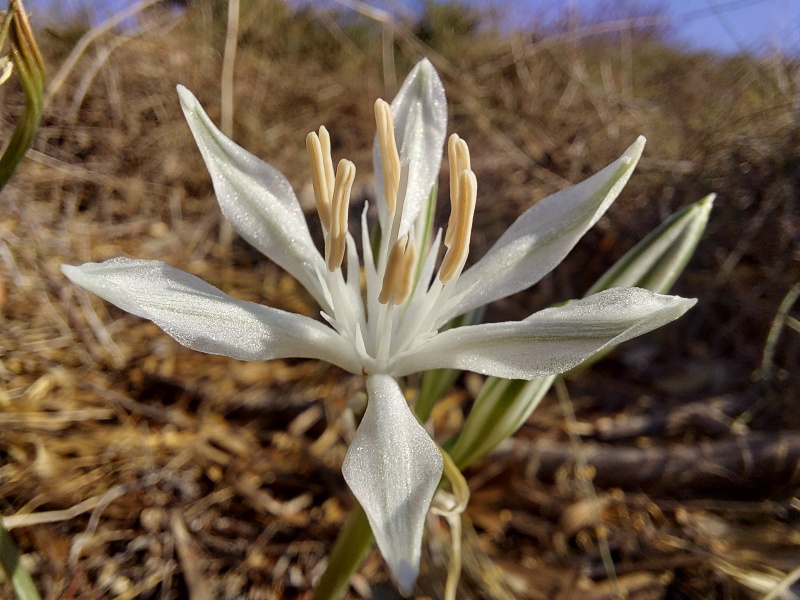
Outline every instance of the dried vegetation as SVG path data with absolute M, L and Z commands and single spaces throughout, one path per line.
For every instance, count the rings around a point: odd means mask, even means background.
M 798 308 L 779 304 L 800 278 L 800 67 L 795 60 L 689 54 L 667 47 L 656 32 L 624 24 L 614 27 L 499 34 L 473 13 L 448 5 L 430 8 L 422 22 L 391 29 L 349 11 L 291 10 L 274 1 L 244 3 L 235 76 L 234 139 L 286 172 L 304 200 L 310 195 L 303 136 L 323 123 L 331 129 L 336 157 L 347 156 L 359 166 L 359 199 L 370 198 L 371 101 L 391 96 L 409 65 L 426 53 L 441 73 L 450 99 L 450 128 L 469 141 L 480 187 L 472 256 L 478 256 L 529 203 L 597 171 L 641 132 L 650 138 L 644 159 L 620 200 L 556 272 L 532 290 L 494 307 L 490 318 L 519 318 L 535 308 L 582 294 L 602 271 L 669 213 L 713 190 L 719 194 L 708 232 L 676 291 L 701 300 L 685 319 L 633 343 L 568 383 L 578 422 L 566 421 L 555 398 L 548 398 L 514 440 L 466 473 L 472 489 L 460 598 L 613 598 L 619 591 L 631 598 L 755 598 L 796 598 L 800 559 L 800 416 L 800 332 L 793 328 Z M 357 378 L 304 360 L 251 364 L 189 352 L 148 323 L 109 306 L 66 282 L 58 265 L 123 255 L 167 260 L 242 298 L 313 315 L 315 307 L 297 285 L 240 240 L 220 244 L 220 218 L 206 171 L 180 113 L 174 86 L 183 82 L 217 119 L 225 3 L 197 1 L 180 14 L 156 5 L 122 30 L 99 34 L 51 96 L 35 147 L 0 199 L 0 497 L 2 512 L 45 598 L 307 598 L 352 500 L 338 470 L 364 395 Z M 439 598 L 445 571 L 447 528 L 431 520 L 420 593 Z M 458 427 L 481 381 L 466 375 L 433 414 L 443 438 Z M 63 25 L 39 30 L 50 74 L 56 74 L 85 29 Z M 351 594 L 389 598 L 385 571 L 375 552 L 353 579 Z M 3 132 L 9 132 L 22 100 L 9 86 L 3 94 Z M 579 432 L 590 470 L 577 474 L 568 430 Z M 617 575 L 603 567 L 598 539 L 609 545 Z M 597 505 L 585 494 L 590 480 L 597 489 Z M 781 334 L 765 347 L 770 328 Z

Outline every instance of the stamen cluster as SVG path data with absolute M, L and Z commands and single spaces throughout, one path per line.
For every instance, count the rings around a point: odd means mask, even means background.
M 364 314 L 359 325 L 372 330 L 375 335 L 367 335 L 372 340 L 380 340 L 376 358 L 385 359 L 391 354 L 392 315 L 386 311 L 387 306 L 406 305 L 417 283 L 415 276 L 419 271 L 419 258 L 413 227 L 401 234 L 403 210 L 408 182 L 408 163 L 401 161 L 395 137 L 391 106 L 380 98 L 375 103 L 375 121 L 377 125 L 377 140 L 383 176 L 383 197 L 389 224 L 375 265 L 366 265 L 373 268 L 381 284 L 377 299 L 382 308 L 377 319 L 382 336 L 375 334 Z M 330 135 L 325 127 L 320 127 L 319 132 L 310 132 L 306 138 L 306 147 L 311 160 L 312 178 L 317 209 L 325 240 L 325 263 L 332 276 L 342 268 L 347 244 L 347 219 L 356 167 L 348 160 L 340 160 L 334 174 Z M 469 149 L 465 141 L 453 133 L 447 146 L 450 163 L 450 216 L 444 238 L 445 252 L 436 281 L 419 281 L 423 287 L 421 293 L 427 296 L 427 314 L 440 297 L 443 285 L 456 281 L 467 261 L 478 184 L 470 163 Z M 422 328 L 418 318 L 416 323 L 409 323 L 402 336 L 404 348 Z M 334 281 L 327 277 L 329 288 L 340 287 L 343 280 L 334 276 Z M 439 237 L 429 251 L 438 253 Z M 365 255 L 365 262 L 372 263 L 371 256 Z
M 427 273 L 427 281 L 414 279 L 421 271 L 414 228 L 401 232 L 409 173 L 408 163 L 401 160 L 395 136 L 394 124 L 390 105 L 381 98 L 375 102 L 374 111 L 377 128 L 377 146 L 382 170 L 383 194 L 388 223 L 377 258 L 374 264 L 366 239 L 363 245 L 366 267 L 372 267 L 380 287 L 377 295 L 378 311 L 371 319 L 367 318 L 364 299 L 360 298 L 359 314 L 348 318 L 335 314 L 339 326 L 350 329 L 356 344 L 363 345 L 361 351 L 384 365 L 391 355 L 413 345 L 414 337 L 431 324 L 425 316 L 431 313 L 432 305 L 447 298 L 442 289 L 455 281 L 463 270 L 468 255 L 477 191 L 477 178 L 472 170 L 468 145 L 457 134 L 451 135 L 448 142 L 448 155 L 450 166 L 450 196 L 451 212 L 444 238 L 445 253 L 436 278 L 431 282 L 431 272 Z M 324 126 L 317 132 L 308 133 L 306 144 L 312 168 L 312 179 L 318 216 L 323 230 L 325 245 L 325 262 L 330 276 L 325 278 L 330 294 L 342 294 L 344 279 L 341 272 L 348 240 L 347 230 L 350 196 L 356 169 L 353 163 L 345 159 L 340 160 L 334 174 L 330 135 Z M 392 344 L 394 316 L 392 306 L 406 306 L 419 283 L 420 302 L 428 308 L 420 316 L 403 314 L 400 318 L 404 325 L 401 340 Z M 425 262 L 435 260 L 441 239 L 438 235 L 436 241 L 431 247 Z M 350 264 L 348 269 L 361 269 L 359 264 Z M 349 260 L 358 260 L 354 253 Z

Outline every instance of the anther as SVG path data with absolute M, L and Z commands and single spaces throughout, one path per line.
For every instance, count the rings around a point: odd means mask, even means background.
M 394 300 L 395 304 L 404 304 L 409 297 L 412 291 L 417 259 L 416 245 L 412 242 L 409 242 L 403 255 L 403 261 L 401 277 L 398 283 L 398 287 L 395 291 L 395 296 Z
M 329 179 L 327 171 L 327 163 L 331 162 L 330 153 L 330 139 L 325 128 L 321 126 L 320 131 L 321 137 L 313 132 L 307 134 L 306 144 L 312 168 L 312 180 L 318 215 L 326 233 L 330 228 L 331 203 L 334 180 L 331 166 L 331 175 Z
M 324 171 L 328 189 L 330 194 L 332 192 L 335 180 L 334 170 L 332 160 L 330 135 L 326 127 L 321 126 L 319 130 L 319 136 L 322 152 L 324 167 Z
M 347 160 L 343 159 L 338 162 L 333 188 L 333 194 L 331 203 L 330 228 L 326 237 L 326 263 L 329 271 L 336 271 L 342 264 L 345 255 L 350 196 L 356 171 L 354 164 Z
M 378 142 L 383 176 L 384 197 L 390 217 L 394 217 L 400 179 L 400 160 L 395 137 L 390 105 L 381 99 L 375 101 L 374 110 L 377 129 Z
M 414 270 L 416 265 L 416 250 L 415 243 L 409 242 L 407 234 L 396 241 L 391 250 L 383 280 L 383 285 L 378 300 L 382 305 L 391 302 L 396 305 L 403 304 L 408 298 L 412 290 Z
M 475 174 L 470 170 L 463 170 L 459 178 L 458 185 L 459 197 L 457 203 L 457 221 L 448 227 L 447 234 L 451 236 L 451 242 L 440 268 L 439 273 L 439 278 L 443 283 L 447 283 L 459 275 L 465 263 L 468 254 L 477 192 L 477 180 Z
M 463 172 L 471 170 L 471 161 L 468 147 L 465 141 L 459 138 L 458 134 L 452 134 L 448 140 L 448 157 L 450 173 L 450 188 L 451 210 L 447 228 L 445 234 L 444 244 L 448 249 L 452 246 L 455 233 L 460 217 L 459 213 L 461 193 L 460 192 L 460 179 Z

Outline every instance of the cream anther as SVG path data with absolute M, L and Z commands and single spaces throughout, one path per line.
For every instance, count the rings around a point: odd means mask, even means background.
M 330 230 L 330 221 L 331 203 L 334 184 L 334 177 L 330 147 L 330 137 L 325 127 L 320 127 L 319 134 L 312 132 L 307 135 L 306 144 L 312 168 L 312 180 L 318 215 L 325 231 Z
M 400 160 L 395 138 L 393 122 L 390 105 L 379 98 L 375 103 L 374 110 L 377 128 L 377 133 L 383 178 L 384 198 L 390 217 L 394 216 L 400 180 Z
M 463 170 L 460 175 L 458 183 L 459 197 L 457 203 L 457 220 L 453 227 L 449 226 L 447 234 L 451 236 L 451 244 L 447 251 L 439 271 L 439 279 L 445 284 L 459 275 L 464 266 L 468 254 L 477 192 L 477 180 L 475 174 L 470 170 Z
M 323 227 L 325 239 L 325 256 L 327 268 L 332 272 L 341 267 L 345 255 L 350 195 L 355 175 L 355 166 L 349 160 L 342 160 L 338 163 L 335 175 L 332 163 L 330 137 L 325 126 L 319 128 L 319 134 L 312 132 L 307 135 L 306 144 L 312 167 L 312 180 L 318 214 Z
M 450 170 L 450 187 L 451 211 L 445 235 L 444 243 L 447 248 L 451 247 L 453 243 L 453 238 L 458 227 L 461 194 L 460 191 L 460 179 L 463 172 L 471 170 L 471 161 L 468 147 L 465 141 L 459 138 L 458 134 L 452 134 L 448 140 L 448 158 Z
M 350 196 L 356 171 L 354 164 L 348 160 L 343 159 L 338 162 L 333 188 L 333 194 L 331 202 L 330 229 L 326 237 L 326 263 L 330 272 L 340 268 L 344 258 L 348 228 L 348 217 Z
M 391 250 L 383 280 L 383 285 L 378 300 L 382 305 L 391 302 L 396 305 L 403 304 L 408 298 L 412 290 L 414 271 L 416 264 L 416 247 L 414 243 L 409 241 L 407 234 L 396 241 Z

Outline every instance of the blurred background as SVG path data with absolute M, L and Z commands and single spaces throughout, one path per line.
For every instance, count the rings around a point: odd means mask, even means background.
M 470 261 L 480 256 L 529 205 L 594 173 L 620 155 L 639 133 L 649 138 L 644 157 L 621 197 L 560 267 L 536 287 L 492 306 L 487 319 L 514 319 L 585 292 L 606 269 L 671 213 L 713 191 L 718 194 L 707 232 L 674 292 L 700 301 L 682 320 L 631 343 L 567 383 L 578 421 L 566 419 L 555 397 L 548 397 L 515 438 L 466 472 L 473 493 L 465 528 L 464 573 L 458 598 L 799 598 L 800 569 L 800 400 L 798 296 L 800 273 L 800 4 L 789 0 L 680 2 L 388 2 L 380 4 L 241 0 L 232 83 L 221 80 L 228 20 L 228 0 L 67 2 L 39 0 L 27 3 L 49 74 L 45 112 L 34 146 L 0 198 L 0 509 L 44 598 L 306 598 L 353 501 L 339 471 L 363 392 L 359 378 L 305 360 L 246 363 L 186 351 L 152 325 L 109 306 L 65 281 L 58 266 L 121 256 L 165 260 L 239 297 L 314 316 L 318 309 L 297 284 L 242 241 L 225 236 L 210 180 L 178 107 L 176 83 L 191 88 L 214 120 L 231 110 L 233 140 L 286 173 L 315 224 L 304 135 L 324 124 L 331 132 L 334 156 L 355 161 L 354 211 L 373 196 L 371 161 L 373 99 L 392 97 L 413 63 L 427 56 L 439 71 L 448 94 L 449 127 L 470 143 L 479 189 Z M 459 429 L 482 380 L 465 374 L 434 410 L 434 426 L 441 441 Z M 441 598 L 447 558 L 447 529 L 432 519 L 424 550 L 420 597 Z M 351 597 L 393 598 L 380 557 L 374 552 L 352 580 Z M 24 98 L 13 79 L 0 89 L 2 136 L 9 137 Z M 591 471 L 577 474 L 568 433 L 578 433 Z M 440 185 L 439 224 L 447 217 L 446 185 Z M 221 89 L 232 91 L 233 104 L 222 108 Z M 606 544 L 614 569 L 602 561 Z
M 761 56 L 775 52 L 795 54 L 800 50 L 800 6 L 792 0 L 626 0 L 622 1 L 596 0 L 465 0 L 464 5 L 480 11 L 508 30 L 548 27 L 560 22 L 572 20 L 572 24 L 647 16 L 657 17 L 663 39 L 692 50 L 708 50 L 720 53 L 755 53 Z M 27 5 L 42 19 L 50 21 L 81 19 L 96 23 L 135 4 L 130 0 L 32 0 Z M 430 3 L 420 0 L 388 0 L 369 4 L 405 19 L 421 17 Z M 329 9 L 337 5 L 335 0 L 292 0 L 290 6 Z M 172 0 L 174 10 L 183 10 L 192 0 Z

